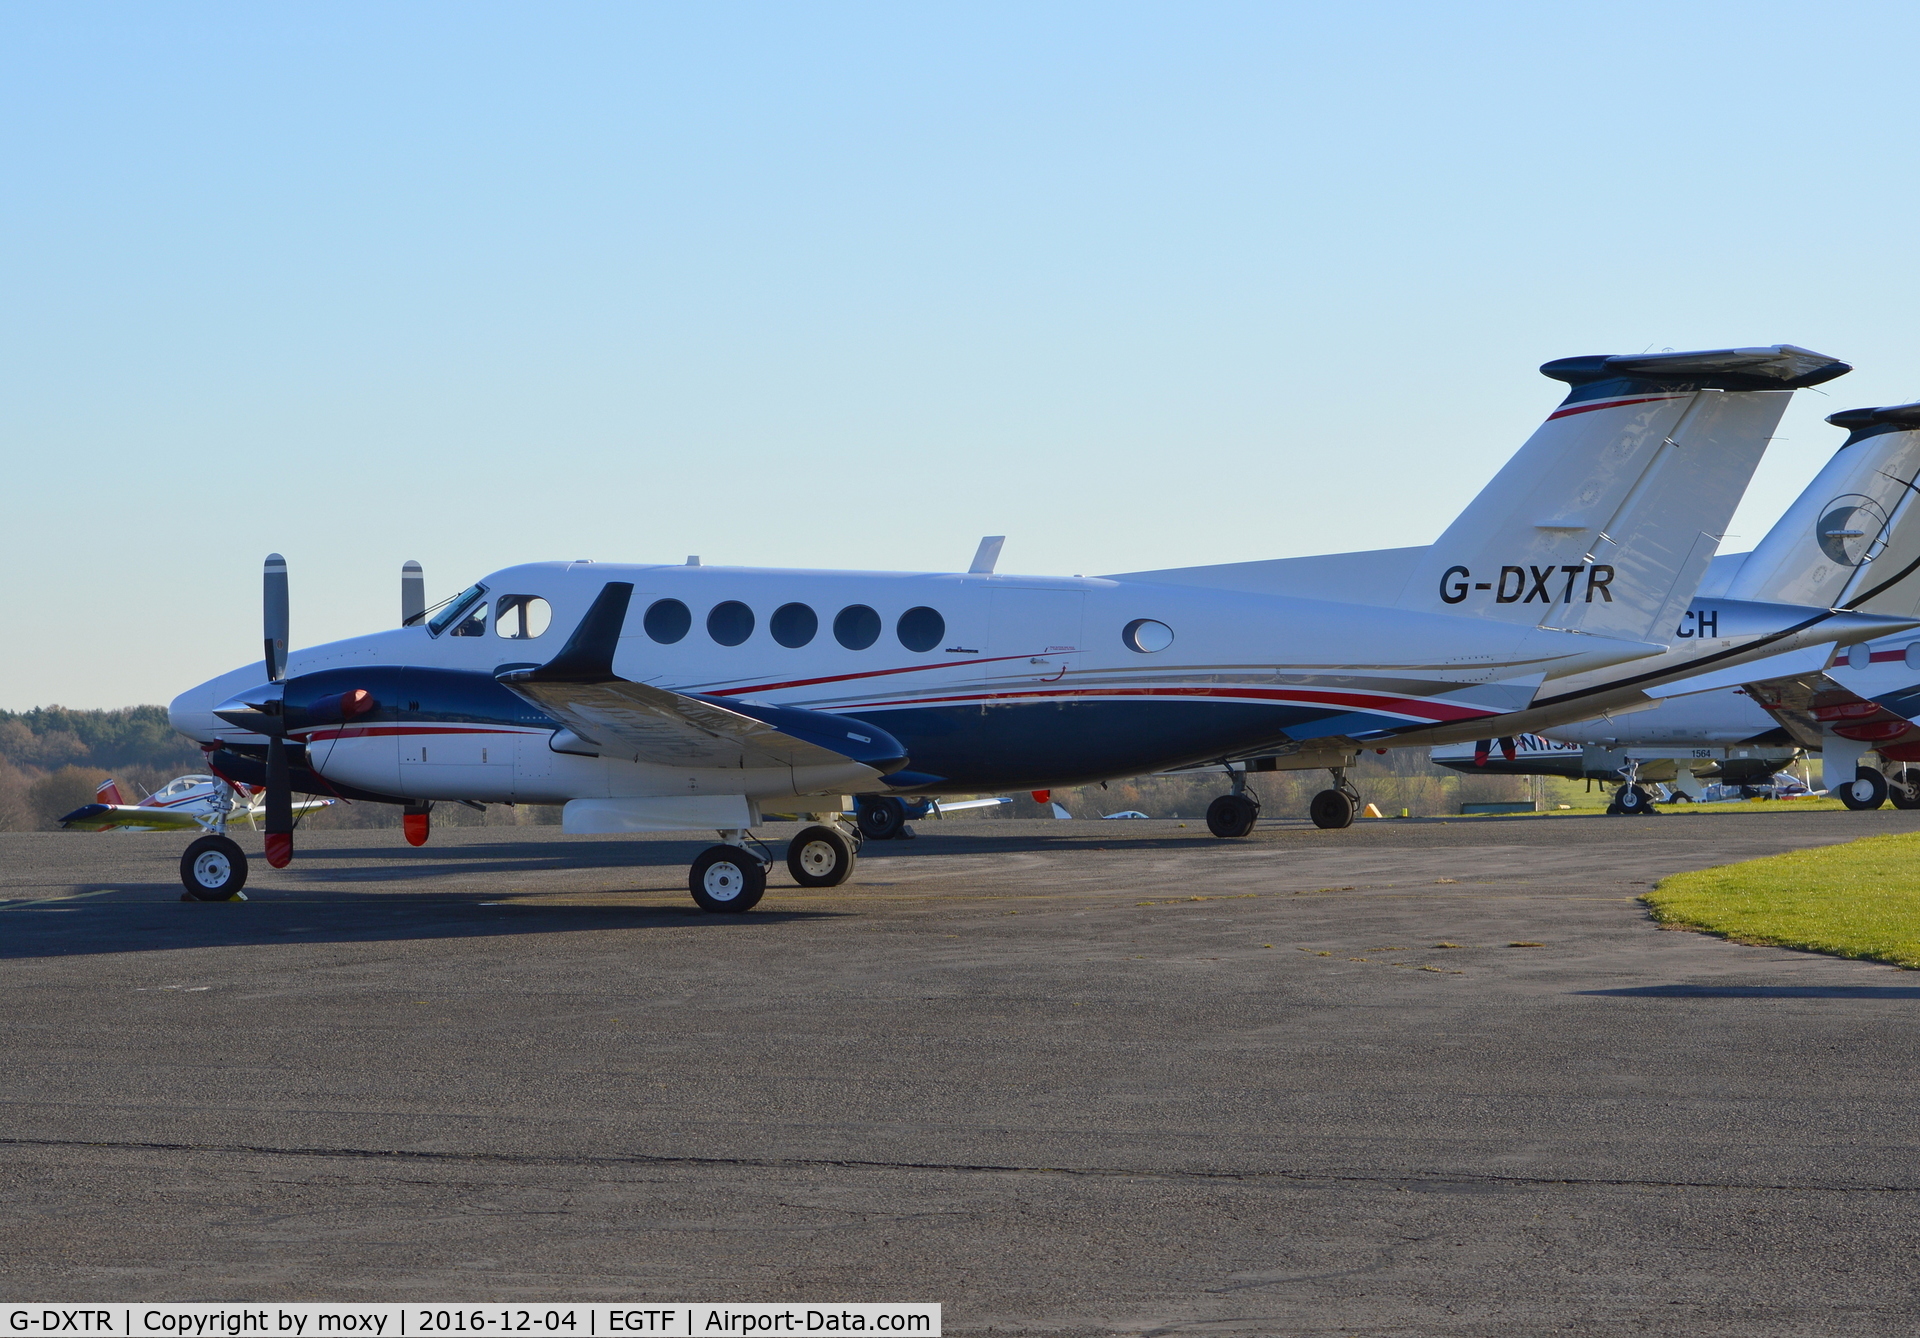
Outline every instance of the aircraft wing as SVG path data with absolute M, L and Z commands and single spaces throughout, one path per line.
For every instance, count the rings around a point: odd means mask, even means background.
M 98 831 L 136 827 L 158 830 L 198 830 L 202 825 L 194 812 L 149 806 L 90 803 L 60 818 L 61 828 L 69 830 Z
M 166 808 L 150 805 L 113 805 L 92 803 L 75 810 L 60 819 L 62 828 L 68 830 L 97 831 L 140 829 L 170 831 L 203 829 L 213 816 L 198 808 Z M 296 814 L 329 806 L 336 801 L 328 797 L 296 801 L 291 807 Z M 228 815 L 229 823 L 247 818 L 250 812 L 248 808 L 236 806 Z
M 1821 748 L 1824 725 L 1835 726 L 1844 734 L 1871 742 L 1877 726 L 1885 728 L 1878 735 L 1882 740 L 1902 733 L 1907 719 L 1877 702 L 1860 697 L 1825 672 L 1790 674 L 1745 684 L 1747 695 L 1777 719 L 1795 744 L 1804 748 Z
M 633 588 L 629 582 L 608 582 L 561 651 L 545 666 L 501 673 L 497 680 L 607 755 L 624 756 L 636 761 L 700 768 L 803 767 L 860 762 L 884 774 L 906 765 L 905 749 L 891 736 L 863 722 L 821 712 L 679 692 L 622 679 L 612 673 L 611 661 Z

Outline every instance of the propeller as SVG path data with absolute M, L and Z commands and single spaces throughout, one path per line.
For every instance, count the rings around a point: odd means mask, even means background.
M 420 562 L 409 560 L 403 564 L 401 582 L 402 626 L 411 626 L 423 620 L 426 608 L 424 576 Z
M 265 827 L 265 852 L 268 863 L 276 869 L 286 867 L 293 858 L 293 824 L 290 772 L 287 751 L 284 700 L 273 703 L 267 718 L 266 790 L 264 807 Z M 266 558 L 263 582 L 263 622 L 266 671 L 271 682 L 279 683 L 285 676 L 290 619 L 287 566 L 283 556 L 274 552 Z

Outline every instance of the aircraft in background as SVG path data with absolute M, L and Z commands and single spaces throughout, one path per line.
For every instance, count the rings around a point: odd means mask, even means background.
M 132 804 L 127 804 L 115 780 L 107 778 L 96 789 L 96 801 L 74 810 L 59 820 L 63 829 L 93 831 L 143 831 L 209 829 L 242 818 L 251 824 L 263 814 L 265 797 L 263 788 L 229 783 L 216 775 L 190 774 L 174 778 L 159 790 Z M 329 806 L 334 800 L 322 798 L 297 801 L 292 805 L 296 814 Z
M 1803 751 L 1821 753 L 1830 791 L 1851 808 L 1920 807 L 1920 771 L 1909 778 L 1908 762 L 1920 763 L 1920 640 L 1900 638 L 1855 643 L 1843 651 L 1817 646 L 1655 686 L 1642 701 L 1594 718 L 1542 729 L 1548 748 L 1522 749 L 1497 769 L 1513 774 L 1574 774 L 1619 782 L 1612 811 L 1632 815 L 1652 811 L 1642 780 L 1668 782 L 1692 796 L 1710 779 L 1745 787 L 1762 785 Z M 1684 634 L 1708 639 L 1715 596 L 1764 571 L 1775 588 L 1794 599 L 1907 613 L 1920 605 L 1920 506 L 1920 403 L 1836 412 L 1826 420 L 1849 431 L 1840 449 L 1753 552 L 1715 558 Z M 1486 768 L 1491 740 L 1481 740 L 1470 755 L 1457 745 L 1432 749 L 1432 761 L 1462 771 Z M 1572 772 L 1561 748 L 1579 749 L 1577 772 Z M 1880 765 L 1864 765 L 1868 752 L 1878 752 Z
M 802 886 L 836 886 L 852 874 L 857 842 L 835 819 L 842 793 L 906 802 L 1003 789 L 1043 790 L 1282 751 L 1332 769 L 1336 786 L 1313 801 L 1321 825 L 1347 826 L 1355 803 L 1343 769 L 1359 746 L 1526 713 L 1559 722 L 1591 712 L 1587 698 L 1560 693 L 1542 710 L 1543 683 L 1663 655 L 1792 390 L 1844 374 L 1845 363 L 1788 347 L 1561 361 L 1542 369 L 1571 386 L 1568 396 L 1434 546 L 1314 561 L 1339 578 L 1258 589 L 1155 573 L 1089 578 L 999 576 L 994 538 L 965 573 L 901 573 L 544 562 L 502 569 L 403 627 L 289 654 L 286 563 L 270 556 L 265 577 L 265 658 L 180 694 L 170 709 L 175 728 L 207 746 L 221 774 L 266 786 L 267 860 L 276 868 L 291 860 L 294 791 L 404 805 L 409 840 L 425 840 L 433 801 L 564 804 L 563 829 L 578 834 L 716 829 L 723 839 L 692 863 L 689 890 L 704 910 L 742 911 L 759 901 L 774 856 L 750 834 L 763 803 L 816 814 L 787 847 L 787 869 Z M 196 840 L 181 868 L 190 896 L 224 898 L 246 879 L 244 854 L 220 834 Z M 1771 638 L 1775 648 L 1917 625 L 1821 608 Z M 1356 573 L 1371 571 L 1377 587 L 1354 599 Z M 1689 672 L 1673 663 L 1634 682 Z

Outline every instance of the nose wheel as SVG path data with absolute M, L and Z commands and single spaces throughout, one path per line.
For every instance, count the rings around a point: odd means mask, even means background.
M 246 883 L 249 869 L 247 856 L 234 841 L 222 835 L 205 835 L 192 842 L 183 853 L 179 864 L 182 883 L 186 890 L 181 900 L 224 901 L 236 898 Z

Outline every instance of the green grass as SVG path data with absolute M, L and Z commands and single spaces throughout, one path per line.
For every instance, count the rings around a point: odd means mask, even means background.
M 1660 923 L 1700 930 L 1738 942 L 1794 948 L 1920 969 L 1920 833 L 1868 837 L 1840 845 L 1794 852 L 1668 877 L 1642 898 Z

